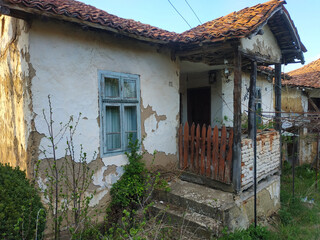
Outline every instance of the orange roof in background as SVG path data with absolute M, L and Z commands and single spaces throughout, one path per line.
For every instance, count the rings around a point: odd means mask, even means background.
M 282 84 L 286 85 L 295 86 L 307 87 L 314 88 L 320 88 L 320 59 L 318 59 L 298 69 L 292 71 L 287 74 L 290 76 L 290 79 L 283 80 Z
M 11 4 L 10 7 L 26 8 L 32 10 L 39 10 L 38 14 L 44 12 L 55 15 L 55 17 L 67 17 L 71 20 L 74 19 L 92 23 L 110 28 L 120 32 L 150 39 L 168 42 L 197 43 L 202 42 L 215 42 L 227 39 L 246 37 L 252 33 L 258 27 L 266 21 L 276 9 L 280 8 L 286 1 L 272 0 L 265 3 L 246 8 L 198 26 L 180 34 L 168 31 L 129 19 L 124 19 L 108 13 L 95 7 L 73 0 L 2 0 L 2 2 Z
M 208 41 L 215 42 L 227 39 L 236 38 L 246 37 L 250 35 L 254 30 L 266 21 L 267 21 L 272 14 L 276 9 L 281 8 L 285 1 L 272 0 L 262 4 L 258 4 L 252 7 L 248 7 L 241 10 L 208 22 L 184 32 L 180 35 L 179 39 L 184 42 L 197 42 Z

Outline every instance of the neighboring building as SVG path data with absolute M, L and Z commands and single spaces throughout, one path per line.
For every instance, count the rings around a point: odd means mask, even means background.
M 282 83 L 283 87 L 282 96 L 282 110 L 289 113 L 287 115 L 298 119 L 296 123 L 295 126 L 288 126 L 290 131 L 294 133 L 293 138 L 298 139 L 293 143 L 288 143 L 287 150 L 289 156 L 292 156 L 292 152 L 293 150 L 298 157 L 298 161 L 300 164 L 307 163 L 314 163 L 316 157 L 317 151 L 316 135 L 318 131 L 317 124 L 309 123 L 308 115 L 316 117 L 319 115 L 320 103 L 320 59 L 316 60 L 307 65 L 288 73 L 288 78 L 285 78 Z M 303 119 L 304 116 L 306 120 L 304 122 L 299 119 Z
M 218 166 L 212 166 L 209 148 L 201 149 L 198 153 L 206 167 L 207 178 L 221 183 L 220 188 L 239 194 L 253 186 L 253 155 L 252 140 L 242 134 L 241 117 L 248 109 L 248 99 L 254 100 L 253 94 L 249 94 L 248 89 L 258 92 L 257 108 L 261 107 L 265 111 L 274 111 L 274 105 L 279 107 L 277 99 L 281 93 L 275 94 L 267 74 L 259 73 L 257 78 L 257 66 L 275 65 L 277 70 L 282 64 L 293 63 L 297 60 L 304 61 L 303 54 L 306 50 L 282 1 L 274 0 L 248 8 L 208 22 L 183 33 L 177 34 L 131 20 L 123 19 L 88 5 L 73 0 L 3 0 L 0 4 L 2 14 L 1 23 L 0 127 L 2 132 L 0 139 L 0 161 L 20 166 L 32 173 L 33 165 L 38 158 L 45 158 L 39 152 L 40 147 L 46 148 L 48 141 L 45 137 L 47 127 L 42 114 L 43 109 L 48 112 L 48 95 L 51 95 L 55 123 L 66 122 L 71 115 L 82 114 L 75 141 L 76 146 L 82 144 L 90 160 L 96 151 L 99 155 L 89 163 L 97 170 L 94 175 L 95 195 L 91 204 L 106 202 L 111 184 L 119 179 L 127 162 L 125 155 L 128 132 L 143 142 L 142 147 L 146 152 L 145 161 L 150 164 L 154 150 L 158 152 L 155 161 L 155 166 L 171 170 L 180 167 L 192 170 L 188 144 L 193 145 L 189 138 L 182 143 L 180 123 L 206 124 L 204 134 L 210 132 L 207 125 L 226 125 L 231 127 L 227 135 L 225 128 L 220 129 L 221 134 L 215 139 L 225 139 L 220 143 L 212 144 L 202 139 L 210 147 L 220 149 Z M 280 178 L 278 174 L 280 162 L 279 134 L 274 130 L 258 135 L 258 179 L 265 182 L 263 189 L 271 203 L 266 211 L 268 215 L 279 207 Z M 58 158 L 64 158 L 64 148 L 60 146 L 57 150 Z M 249 114 L 249 127 L 253 116 Z M 247 199 L 241 204 L 249 206 Z M 59 131 L 59 123 L 54 130 Z

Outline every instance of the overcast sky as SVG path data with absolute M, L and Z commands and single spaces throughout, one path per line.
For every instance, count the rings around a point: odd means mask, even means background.
M 189 29 L 188 25 L 178 14 L 170 4 L 168 0 L 79 0 L 99 8 L 123 18 L 128 18 L 168 30 L 179 33 Z M 308 51 L 305 55 L 306 64 L 320 58 L 320 0 L 287 0 L 285 5 L 298 30 L 301 40 L 306 47 Z M 192 27 L 199 25 L 199 21 L 187 4 L 188 2 L 202 23 L 212 20 L 243 8 L 252 6 L 259 3 L 266 2 L 262 0 L 176 0 L 170 0 L 175 7 L 183 16 Z M 284 67 L 285 72 L 301 67 L 301 64 L 290 64 Z

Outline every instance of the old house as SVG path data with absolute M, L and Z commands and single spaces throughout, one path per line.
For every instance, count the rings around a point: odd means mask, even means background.
M 91 6 L 72 0 L 4 0 L 0 2 L 1 22 L 0 128 L 2 133 L 0 139 L 0 161 L 20 166 L 32 173 L 34 161 L 45 156 L 37 150 L 48 145 L 46 137 L 47 129 L 42 113 L 48 111 L 48 94 L 51 98 L 56 123 L 68 121 L 70 115 L 83 114 L 74 144 L 85 148 L 89 159 L 97 152 L 97 157 L 89 164 L 98 170 L 94 174 L 95 195 L 91 205 L 108 202 L 110 186 L 121 176 L 126 159 L 124 153 L 127 148 L 128 133 L 132 133 L 135 138 L 144 139 L 142 147 L 146 152 L 145 161 L 150 162 L 154 150 L 158 152 L 154 165 L 168 169 L 184 169 L 184 179 L 228 191 L 238 201 L 233 203 L 228 219 L 221 219 L 228 227 L 247 226 L 253 217 L 251 213 L 253 174 L 253 124 L 255 107 L 268 111 L 281 110 L 281 92 L 279 87 L 273 90 L 268 74 L 257 70 L 258 66 L 275 65 L 275 81 L 281 83 L 281 64 L 303 61 L 303 54 L 306 50 L 301 41 L 291 18 L 284 6 L 285 1 L 274 0 L 238 11 L 196 27 L 180 34 L 170 32 L 132 20 L 123 19 Z M 280 157 L 279 135 L 277 131 L 266 131 L 257 136 L 259 194 L 261 203 L 260 215 L 267 215 L 279 208 L 280 179 L 279 175 Z M 242 115 L 247 115 L 249 136 L 242 132 Z M 64 157 L 64 148 L 57 148 L 58 159 Z
M 294 133 L 296 140 L 294 143 L 287 143 L 287 151 L 290 157 L 293 150 L 299 164 L 308 163 L 314 163 L 317 153 L 316 133 L 318 132 L 317 124 L 313 123 L 310 118 L 314 118 L 318 116 L 319 112 L 320 104 L 320 59 L 318 59 L 305 66 L 288 73 L 288 77 L 284 79 L 282 83 L 283 87 L 282 96 L 282 111 L 287 112 L 287 115 L 297 119 L 295 123 L 285 124 L 283 125 L 290 131 Z M 283 156 L 287 158 L 289 156 Z

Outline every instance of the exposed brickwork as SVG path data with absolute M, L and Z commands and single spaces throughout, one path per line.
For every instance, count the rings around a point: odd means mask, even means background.
M 259 181 L 274 173 L 279 170 L 280 166 L 280 142 L 279 133 L 275 131 L 271 131 L 269 132 L 265 132 L 258 134 L 257 139 L 257 177 Z M 252 140 L 250 139 L 242 139 L 242 167 L 241 184 L 243 191 L 253 185 L 253 162 L 254 156 Z

